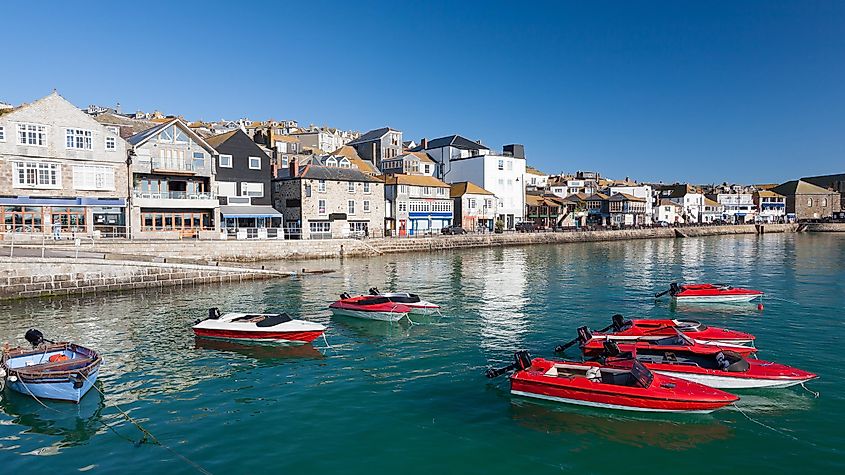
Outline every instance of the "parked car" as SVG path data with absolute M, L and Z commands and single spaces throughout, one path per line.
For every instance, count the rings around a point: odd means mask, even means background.
M 515 229 L 516 231 L 521 232 L 531 232 L 535 231 L 536 228 L 534 223 L 530 222 L 521 222 L 516 224 Z
M 467 231 L 461 227 L 459 226 L 448 226 L 450 227 L 445 227 L 441 229 L 441 233 L 444 235 L 462 235 L 467 233 Z
M 657 224 L 658 226 L 663 227 L 669 227 L 669 222 L 665 221 L 658 221 Z

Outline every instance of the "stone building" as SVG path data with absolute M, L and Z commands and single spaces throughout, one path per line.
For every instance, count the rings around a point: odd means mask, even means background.
M 80 233 L 90 235 L 124 236 L 126 232 L 126 209 L 129 190 L 127 163 L 127 144 L 121 137 L 96 121 L 55 92 L 45 97 L 20 107 L 0 109 L 0 219 L 3 233 L 49 234 L 62 237 Z
M 378 179 L 368 175 L 355 168 L 343 168 L 309 164 L 301 166 L 294 161 L 287 176 L 274 179 L 272 184 L 274 207 L 283 214 L 285 233 L 289 238 L 314 239 L 337 238 L 365 235 L 375 237 L 384 236 L 385 206 L 384 183 Z
M 801 180 L 794 180 L 775 187 L 770 191 L 783 195 L 786 199 L 786 207 L 787 219 L 804 220 L 818 220 L 832 217 L 834 213 L 840 211 L 840 196 L 838 192 L 826 189 Z
M 376 168 L 382 169 L 382 161 L 391 159 L 397 157 L 403 153 L 403 147 L 402 132 L 384 126 L 383 128 L 372 130 L 349 142 L 348 145 L 353 147 L 362 159 L 369 162 Z

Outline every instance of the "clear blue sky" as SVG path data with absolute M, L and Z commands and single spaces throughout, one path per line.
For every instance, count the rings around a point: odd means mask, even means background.
M 407 140 L 458 133 L 497 149 L 504 143 L 524 143 L 530 163 L 548 172 L 596 170 L 607 176 L 669 181 L 716 182 L 779 182 L 805 175 L 845 172 L 845 2 L 841 1 L 733 1 L 505 2 L 212 2 L 51 2 L 40 7 L 34 2 L 9 2 L 2 7 L 2 37 L 6 46 L 0 76 L 0 100 L 17 104 L 46 95 L 54 88 L 77 105 L 121 103 L 125 111 L 157 109 L 191 119 L 248 118 L 284 118 L 363 131 L 386 125 L 403 130 Z

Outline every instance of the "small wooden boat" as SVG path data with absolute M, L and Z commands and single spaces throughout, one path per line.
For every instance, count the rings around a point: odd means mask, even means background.
M 594 337 L 603 334 L 612 335 L 616 341 L 627 339 L 635 340 L 658 339 L 668 336 L 673 336 L 680 332 L 695 341 L 704 342 L 726 343 L 736 345 L 752 346 L 756 336 L 750 334 L 723 328 L 707 326 L 695 320 L 671 319 L 632 319 L 626 320 L 621 314 L 617 314 L 612 317 L 612 325 L 598 332 L 594 332 Z
M 605 334 L 595 335 L 586 327 L 578 327 L 578 340 L 582 351 L 585 356 L 599 356 L 604 350 L 604 341 L 615 341 L 623 351 L 629 351 L 647 349 L 673 351 L 683 351 L 700 354 L 715 354 L 723 350 L 731 350 L 744 356 L 748 356 L 758 351 L 754 347 L 729 343 L 709 341 L 704 340 L 700 341 L 693 340 L 682 333 L 676 330 L 674 336 L 664 336 L 658 339 L 646 338 L 637 338 L 619 337 L 614 334 Z
M 381 292 L 378 288 L 374 287 L 369 289 L 370 296 L 379 296 L 388 298 L 391 302 L 400 303 L 407 306 L 411 309 L 410 314 L 430 315 L 439 313 L 440 306 L 430 302 L 422 300 L 418 295 L 404 292 Z
M 527 352 L 522 351 L 515 354 L 515 363 L 504 368 L 487 370 L 487 377 L 495 377 L 508 371 L 515 370 L 510 379 L 512 394 L 521 396 L 584 406 L 635 411 L 707 413 L 738 401 L 738 397 L 720 390 L 685 380 L 653 373 L 637 360 L 630 361 L 628 367 L 607 366 L 595 361 L 587 362 L 553 361 L 540 358 L 531 359 Z
M 327 327 L 318 323 L 292 319 L 288 314 L 228 313 L 222 316 L 217 308 L 210 308 L 208 317 L 197 321 L 193 327 L 194 334 L 199 337 L 240 341 L 245 342 L 266 343 L 303 344 L 311 342 L 323 334 Z
M 757 359 L 747 359 L 737 353 L 728 350 L 710 354 L 700 354 L 684 351 L 671 351 L 650 348 L 638 349 L 625 354 L 615 342 L 606 341 L 603 357 L 604 363 L 612 366 L 618 363 L 627 365 L 631 359 L 635 359 L 652 371 L 663 375 L 675 377 L 721 389 L 782 388 L 798 385 L 817 378 L 816 374 L 785 365 Z
M 352 297 L 347 293 L 342 293 L 338 301 L 332 303 L 329 307 L 334 315 L 345 316 L 366 319 L 395 322 L 407 317 L 411 310 L 409 306 L 391 301 L 388 297 L 380 296 L 369 296 L 365 295 Z
M 6 386 L 13 391 L 39 399 L 63 400 L 78 403 L 96 382 L 102 359 L 96 351 L 73 343 L 65 342 L 55 343 L 44 339 L 40 331 L 33 329 L 27 332 L 25 337 L 32 345 L 31 349 L 17 348 L 4 351 L 0 365 L 5 375 Z
M 731 303 L 748 302 L 760 298 L 765 294 L 762 291 L 737 287 L 733 287 L 727 284 L 682 284 L 672 283 L 667 291 L 656 294 L 655 297 L 658 298 L 668 293 L 674 301 L 678 302 L 695 303 Z

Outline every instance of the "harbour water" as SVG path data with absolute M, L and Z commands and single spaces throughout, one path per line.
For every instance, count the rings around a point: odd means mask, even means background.
M 845 371 L 840 347 L 845 339 L 845 235 L 832 233 L 651 240 L 484 249 L 325 262 L 337 272 L 298 279 L 101 295 L 94 297 L 25 301 L 0 304 L 0 340 L 21 343 L 25 329 L 36 325 L 50 338 L 67 338 L 100 350 L 105 360 L 98 385 L 106 397 L 92 391 L 79 405 L 37 402 L 6 390 L 0 403 L 0 464 L 5 472 L 196 473 L 195 469 L 168 449 L 139 441 L 144 435 L 115 410 L 115 403 L 169 447 L 213 473 L 563 473 L 646 473 L 662 467 L 687 473 L 845 473 Z M 506 378 L 486 380 L 483 370 L 510 362 L 514 349 L 529 348 L 534 356 L 552 356 L 553 346 L 573 338 L 576 326 L 604 327 L 617 311 L 628 316 L 692 318 L 757 334 L 761 357 L 818 373 L 822 378 L 808 384 L 820 397 L 798 388 L 739 392 L 739 406 L 707 415 L 652 416 L 563 406 L 510 397 Z M 284 348 L 195 340 L 189 326 L 212 306 L 230 310 L 285 311 L 326 324 L 329 348 L 319 341 L 313 346 Z M 342 291 L 363 292 L 370 287 L 414 291 L 444 307 L 444 317 L 417 325 L 371 322 L 330 316 L 325 307 Z M 728 282 L 767 291 L 763 312 L 754 305 L 676 307 L 651 298 L 672 281 Z

